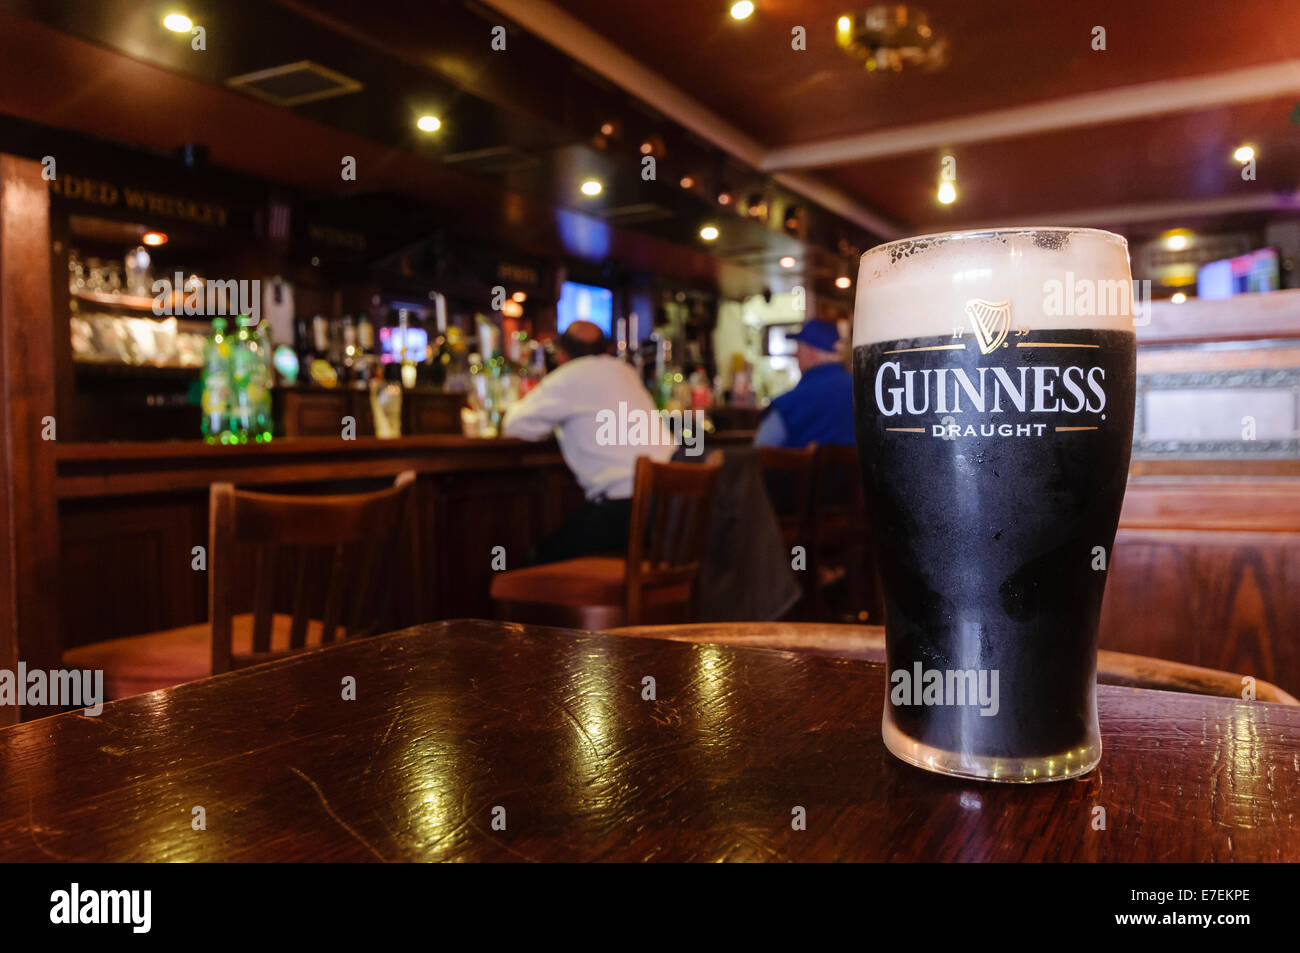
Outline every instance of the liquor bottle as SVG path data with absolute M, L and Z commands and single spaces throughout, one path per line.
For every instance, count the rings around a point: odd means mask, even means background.
M 233 385 L 233 431 L 237 443 L 268 442 L 272 437 L 271 368 L 265 333 L 249 315 L 242 315 L 238 317 L 239 329 L 231 357 Z
M 241 444 L 247 443 L 254 428 L 254 413 L 250 388 L 254 374 L 257 357 L 251 346 L 251 333 L 246 323 L 246 316 L 241 315 L 237 320 L 238 330 L 231 347 L 230 365 L 231 369 L 231 442 Z
M 351 316 L 345 315 L 341 322 L 341 334 L 342 350 L 340 368 L 340 380 L 347 383 L 355 379 L 355 367 L 359 360 L 358 339 L 356 327 Z
M 229 442 L 231 386 L 230 371 L 230 342 L 226 333 L 227 321 L 219 317 L 212 320 L 212 332 L 204 346 L 203 388 L 201 402 L 202 413 L 201 428 L 204 441 L 211 444 Z
M 312 328 L 313 360 L 328 360 L 331 344 L 330 328 L 328 319 L 324 315 L 316 314 L 312 321 Z
M 362 355 L 368 356 L 374 352 L 375 345 L 374 326 L 368 316 L 362 313 L 357 322 L 357 344 Z
M 251 436 L 256 443 L 269 442 L 273 437 L 274 424 L 273 419 L 272 389 L 274 381 L 274 370 L 272 352 L 264 323 L 258 323 L 253 331 L 250 344 L 257 357 L 249 387 L 253 415 Z

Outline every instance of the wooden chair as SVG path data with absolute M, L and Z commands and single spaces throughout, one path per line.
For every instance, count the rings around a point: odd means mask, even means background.
M 769 497 L 777 516 L 784 542 L 789 546 L 801 544 L 810 546 L 817 444 L 812 443 L 803 449 L 760 447 L 758 453 L 760 465 Z
M 413 471 L 399 473 L 392 488 L 369 493 L 325 496 L 289 496 L 237 490 L 228 482 L 211 486 L 208 559 L 209 622 L 77 647 L 62 653 L 65 666 L 104 670 L 106 695 L 120 698 L 203 678 L 348 638 L 367 636 L 382 630 L 394 611 L 395 584 L 405 569 L 417 581 L 418 541 L 408 507 L 415 479 Z M 422 619 L 420 586 L 410 584 L 409 609 Z M 235 613 L 241 594 L 251 593 L 251 613 Z
M 797 651 L 830 656 L 886 661 L 884 627 L 794 622 L 769 623 L 704 623 L 666 626 L 642 625 L 608 629 L 609 634 Z M 1240 699 L 1243 686 L 1241 676 L 1233 673 L 1149 657 L 1105 650 L 1098 652 L 1097 680 L 1102 684 L 1210 695 Z M 1257 679 L 1255 685 L 1256 700 L 1300 706 L 1300 700 L 1268 681 Z
M 705 464 L 656 463 L 646 456 L 637 459 L 627 556 L 590 556 L 500 573 L 492 582 L 491 593 L 498 619 L 588 629 L 636 623 L 685 621 L 690 618 L 716 481 L 723 460 L 721 451 L 711 454 Z

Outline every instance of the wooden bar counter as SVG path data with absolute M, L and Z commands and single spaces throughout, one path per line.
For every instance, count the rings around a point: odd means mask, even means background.
M 330 490 L 352 492 L 372 481 L 377 488 L 408 468 L 417 473 L 416 502 L 428 618 L 493 615 L 489 593 L 494 547 L 504 547 L 507 568 L 518 567 L 534 543 L 556 529 L 584 497 L 551 439 L 542 443 L 430 434 L 392 439 L 278 438 L 266 444 L 230 447 L 193 442 L 55 444 L 53 494 L 58 509 L 60 622 L 47 630 L 23 630 L 23 659 L 56 658 L 61 649 L 92 641 L 192 624 L 206 619 L 207 573 L 193 570 L 193 547 L 207 545 L 208 487 L 221 480 L 241 487 L 286 492 Z M 751 433 L 710 434 L 710 449 L 749 444 Z
M 879 726 L 887 675 L 880 663 L 799 653 L 577 632 L 493 622 L 452 621 L 340 645 L 106 705 L 98 718 L 72 713 L 0 730 L 0 860 L 149 861 L 659 860 L 1300 861 L 1300 709 L 1275 704 L 1105 686 L 1098 691 L 1103 754 L 1099 768 L 1079 779 L 1028 786 L 970 782 L 929 773 L 899 762 L 884 749 Z M 356 678 L 356 700 L 340 699 L 343 677 Z M 206 830 L 193 830 L 194 808 L 203 807 Z M 645 698 L 645 677 L 655 679 L 655 698 Z M 807 829 L 792 824 L 802 807 Z
M 583 496 L 552 440 L 543 443 L 437 435 L 394 439 L 282 438 L 266 444 L 232 447 L 199 443 L 66 444 L 56 447 L 54 491 L 58 507 L 61 610 L 59 648 L 198 622 L 206 619 L 207 573 L 193 569 L 193 547 L 207 545 L 208 491 L 211 482 L 226 481 L 241 487 L 284 492 L 352 491 L 389 482 L 407 468 L 418 473 L 415 501 L 420 535 L 427 610 L 436 618 L 460 615 L 491 616 L 489 591 L 493 547 L 504 547 L 508 566 L 519 565 L 533 544 L 556 527 Z M 24 645 L 23 658 L 38 657 L 32 646 Z M 23 632 L 25 641 L 42 637 L 41 633 Z

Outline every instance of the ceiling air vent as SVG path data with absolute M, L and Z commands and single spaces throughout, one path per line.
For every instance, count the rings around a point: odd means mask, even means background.
M 475 173 L 486 175 L 498 175 L 535 167 L 540 163 L 536 157 L 525 153 L 512 146 L 506 145 L 443 155 L 440 160 L 445 163 L 455 165 Z
M 227 85 L 277 105 L 289 107 L 359 91 L 364 87 L 359 82 L 313 62 L 304 60 L 233 77 L 226 81 Z

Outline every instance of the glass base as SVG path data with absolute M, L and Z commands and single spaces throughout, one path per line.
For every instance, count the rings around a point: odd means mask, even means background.
M 1057 754 L 1028 758 L 993 757 L 945 750 L 924 744 L 903 733 L 891 722 L 887 709 L 881 723 L 885 747 L 899 759 L 924 770 L 956 777 L 1003 783 L 1033 783 L 1057 781 L 1080 777 L 1095 768 L 1101 758 L 1101 743 L 1099 738 L 1080 747 Z

